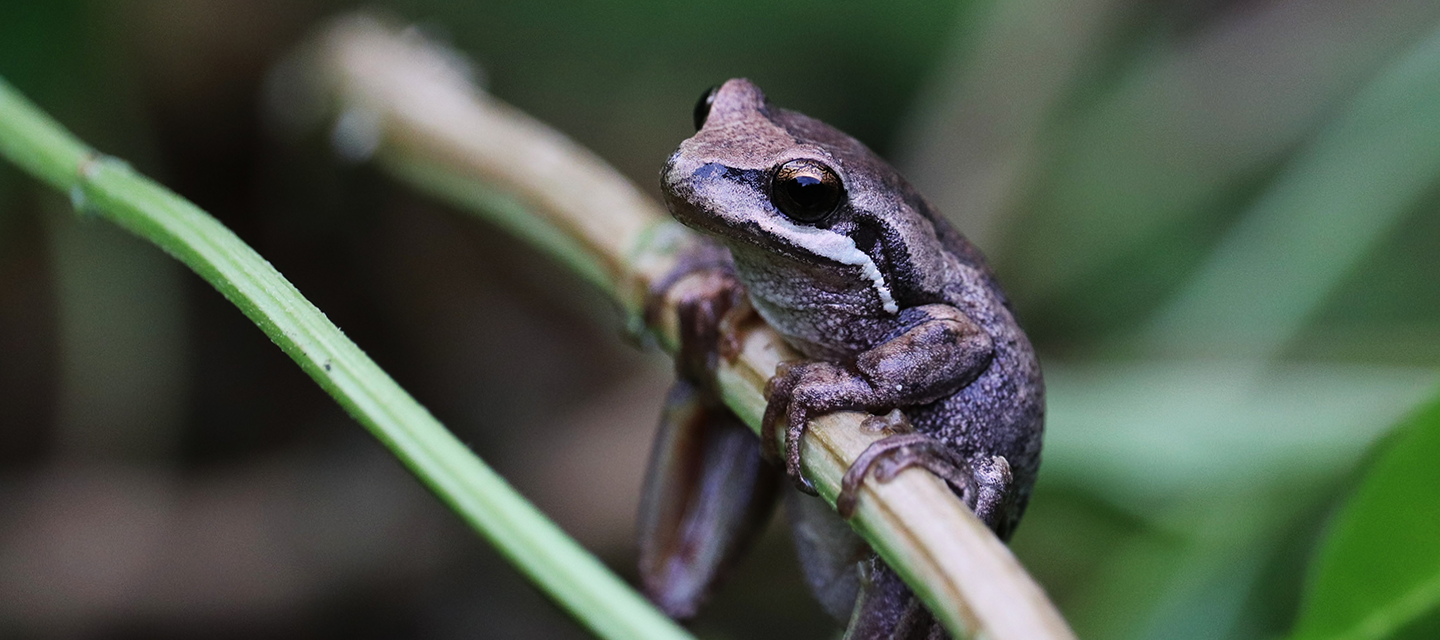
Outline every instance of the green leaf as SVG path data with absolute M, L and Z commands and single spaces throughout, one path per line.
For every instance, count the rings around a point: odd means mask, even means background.
M 1436 401 L 1406 421 L 1388 442 L 1332 524 L 1331 530 L 1311 568 L 1310 581 L 1293 638 L 1300 640 L 1364 640 L 1388 638 L 1433 638 L 1440 629 L 1440 401 Z

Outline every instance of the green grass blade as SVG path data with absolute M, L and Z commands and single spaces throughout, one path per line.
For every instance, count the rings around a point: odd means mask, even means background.
M 23 169 L 72 197 L 78 206 L 108 219 L 166 250 L 219 290 L 441 498 L 552 597 L 599 636 L 618 640 L 634 638 L 687 638 L 687 634 L 653 607 L 523 498 L 419 405 L 265 260 L 220 223 L 194 205 L 134 171 L 121 161 L 97 155 L 0 79 L 0 153 Z

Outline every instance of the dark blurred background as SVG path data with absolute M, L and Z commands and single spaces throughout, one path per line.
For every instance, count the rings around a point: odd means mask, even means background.
M 0 5 L 0 74 L 79 135 L 201 205 L 257 249 L 423 404 L 565 528 L 624 575 L 633 575 L 632 518 L 649 438 L 670 374 L 667 360 L 625 343 L 617 314 L 576 278 L 508 236 L 416 193 L 370 166 L 337 160 L 327 132 L 287 133 L 270 111 L 270 71 L 330 17 L 362 7 L 419 27 L 473 59 L 490 91 L 589 146 L 653 194 L 661 161 L 691 130 L 691 105 L 704 88 L 735 75 L 755 79 L 775 102 L 831 122 L 893 160 L 990 255 L 1042 353 L 1052 393 L 1047 462 L 1031 512 L 1012 545 L 1085 638 L 1266 638 L 1287 630 L 1315 539 L 1370 443 L 1435 388 L 1440 325 L 1435 259 L 1440 240 L 1437 108 L 1405 72 L 1440 28 L 1440 5 L 1422 0 L 1014 0 L 998 2 L 513 2 L 263 0 L 8 0 Z M 0 638 L 263 637 L 582 637 L 586 635 L 446 510 L 221 296 L 169 258 L 0 164 Z M 804 590 L 781 518 L 695 628 L 703 638 L 825 638 L 835 630 Z

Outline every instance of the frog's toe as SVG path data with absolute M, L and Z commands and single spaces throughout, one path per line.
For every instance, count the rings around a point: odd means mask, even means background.
M 786 432 L 786 471 L 798 490 L 809 495 L 819 495 L 811 481 L 804 477 L 801 461 L 801 440 L 808 426 L 809 412 L 804 404 L 798 403 L 793 403 L 789 413 L 789 419 Z
M 1015 502 L 1011 493 L 1013 478 L 1008 460 L 1002 456 L 992 456 L 988 459 L 980 461 L 972 465 L 972 478 L 974 490 L 973 509 L 977 517 L 987 524 L 1003 540 L 1008 540 L 1013 530 L 1017 517 L 1012 513 Z
M 812 484 L 802 475 L 799 443 L 805 432 L 811 412 L 809 403 L 805 398 L 803 382 L 812 365 L 805 362 L 785 363 L 779 364 L 775 374 L 766 385 L 767 406 L 762 421 L 763 450 L 768 460 L 783 460 L 787 473 L 800 491 L 812 495 L 818 494 Z M 783 428 L 783 437 L 774 435 Z
M 761 451 L 768 460 L 777 461 L 781 458 L 779 443 L 775 434 L 781 424 L 788 424 L 788 418 L 791 408 L 793 392 L 799 376 L 795 374 L 797 367 L 794 363 L 784 362 L 778 366 L 776 372 L 767 383 L 764 390 L 767 403 L 761 422 Z

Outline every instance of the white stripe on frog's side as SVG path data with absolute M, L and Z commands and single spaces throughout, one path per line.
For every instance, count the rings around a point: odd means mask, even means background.
M 813 227 L 797 225 L 779 216 L 767 216 L 762 224 L 772 224 L 789 233 L 782 235 L 791 235 L 793 239 L 800 240 L 797 244 L 820 256 L 834 260 L 842 264 L 861 267 L 863 275 L 870 280 L 882 303 L 884 310 L 892 315 L 898 313 L 898 306 L 893 297 L 884 276 L 870 256 L 860 250 L 852 238 L 838 233 Z

